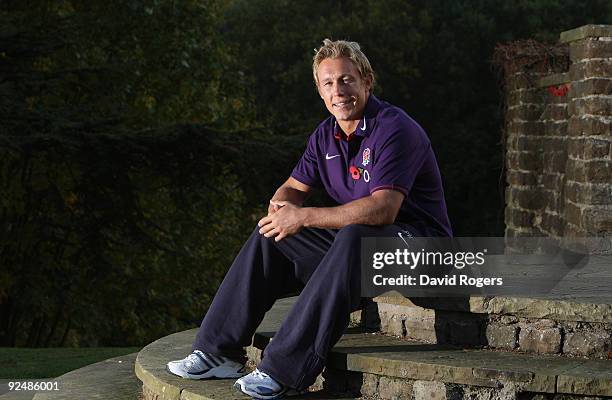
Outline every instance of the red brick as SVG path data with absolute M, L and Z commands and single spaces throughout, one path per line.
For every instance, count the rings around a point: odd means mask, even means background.
M 568 239 L 575 238 L 580 238 L 584 237 L 587 233 L 587 232 L 578 226 L 568 221 L 566 221 L 566 223 L 564 227 L 564 237 Z
M 566 123 L 545 122 L 547 123 L 544 123 L 544 133 L 545 135 L 556 136 L 566 136 L 567 134 L 567 123 Z
M 523 190 L 519 189 L 514 189 L 512 194 L 516 201 L 516 202 L 521 208 L 529 210 L 539 210 L 543 208 L 544 202 L 544 198 L 540 190 L 527 189 Z
M 570 136 L 595 135 L 601 135 L 610 136 L 612 131 L 612 122 L 604 122 L 602 118 L 592 117 L 586 117 L 582 118 L 579 116 L 572 116 L 568 121 L 568 132 Z
M 517 152 L 519 151 L 509 151 L 507 154 L 507 166 L 509 170 L 523 170 L 532 171 L 536 170 L 540 167 L 541 159 L 539 154 L 535 152 L 525 151 Z
M 589 38 L 570 43 L 569 50 L 570 60 L 573 62 L 580 60 L 594 58 L 612 58 L 612 42 L 599 40 L 596 38 Z
M 515 149 L 519 151 L 533 151 L 535 152 L 543 150 L 543 146 L 542 145 L 543 141 L 543 137 L 539 136 L 531 136 L 524 135 L 516 137 L 516 143 L 514 143 Z
M 567 152 L 567 143 L 568 139 L 564 137 L 559 138 L 557 137 L 547 137 L 543 143 L 543 147 L 545 151 Z
M 598 207 L 588 207 L 583 210 L 583 214 L 582 223 L 581 227 L 590 233 L 612 232 L 612 210 L 610 209 Z
M 578 81 L 582 80 L 586 78 L 608 77 L 612 76 L 612 62 L 605 60 L 591 60 L 593 61 L 588 61 L 570 64 L 570 77 L 571 81 Z
M 517 74 L 511 74 L 505 78 L 506 87 L 508 91 L 512 91 L 518 89 L 528 89 L 533 88 L 535 84 L 543 74 L 535 73 L 530 73 L 522 72 Z
M 582 201 L 583 203 L 591 205 L 609 205 L 612 201 L 612 184 L 608 183 L 598 184 L 593 184 L 586 187 L 580 192 Z
M 564 193 L 567 200 L 569 200 L 574 203 L 581 203 L 580 191 L 585 187 L 579 183 L 572 181 L 570 181 L 565 183 L 565 188 Z
M 581 222 L 582 218 L 581 209 L 580 207 L 570 202 L 566 202 L 564 209 L 564 216 L 566 221 L 572 223 L 578 227 L 582 226 Z
M 544 131 L 544 123 L 540 121 L 510 121 L 508 124 L 508 131 L 510 134 L 525 135 L 542 135 Z
M 547 104 L 562 106 L 567 104 L 570 97 L 568 92 L 566 95 L 562 96 L 556 96 L 551 93 L 550 94 L 549 87 L 545 87 L 547 88 L 542 88 L 542 90 L 545 90 L 547 94 L 546 103 Z M 570 88 L 571 90 L 571 85 Z
M 552 174 L 548 174 L 544 173 L 546 174 L 542 174 L 541 181 L 542 184 L 545 189 L 560 191 L 563 189 L 565 179 L 563 175 Z
M 549 213 L 544 213 L 542 216 L 542 228 L 547 231 L 551 234 L 555 236 L 563 236 L 564 232 L 565 224 L 566 226 L 565 220 L 561 216 Z
M 519 231 L 518 229 L 510 227 L 506 227 L 505 234 L 506 238 L 527 238 L 537 236 L 541 236 L 542 232 L 536 228 L 523 228 Z
M 612 94 L 612 79 L 599 79 L 595 78 L 577 82 L 572 82 L 570 92 L 570 96 L 573 98 L 578 98 L 583 97 L 589 95 L 599 94 L 604 95 L 608 95 Z
M 543 95 L 544 94 L 540 89 L 536 88 L 521 90 L 515 90 L 508 93 L 507 98 L 507 102 L 508 106 L 515 105 L 522 103 L 537 103 L 539 104 L 544 102 L 545 98 Z
M 612 162 L 608 160 L 597 160 L 593 161 L 585 162 L 585 178 L 587 182 L 596 183 L 608 183 L 612 182 Z
M 542 170 L 546 172 L 561 173 L 566 172 L 567 154 L 564 152 L 548 152 L 543 154 L 543 166 Z
M 540 119 L 543 112 L 543 105 L 536 105 L 530 104 L 528 105 L 520 105 L 513 108 L 507 110 L 507 119 L 511 121 L 514 120 L 524 120 L 529 121 L 536 120 Z
M 573 116 L 576 115 L 582 115 L 586 114 L 606 116 L 612 115 L 612 98 L 598 97 L 594 97 L 590 98 L 583 98 L 573 99 L 570 103 L 568 109 L 568 114 Z
M 505 211 L 505 220 L 506 224 L 515 227 L 531 227 L 533 224 L 533 220 L 535 216 L 535 213 L 516 209 L 507 207 Z
M 505 194 L 504 199 L 505 197 L 505 203 L 507 206 L 511 206 L 516 204 L 515 198 L 514 197 L 512 191 L 513 188 L 509 186 L 508 185 L 505 189 L 504 194 Z
M 610 140 L 604 139 L 597 139 L 589 138 L 585 140 L 584 149 L 584 157 L 588 159 L 609 157 L 610 155 L 611 145 Z
M 526 172 L 510 170 L 506 174 L 506 180 L 509 185 L 514 186 L 532 186 L 537 185 L 537 175 L 533 172 Z
M 576 139 L 569 140 L 568 143 L 568 153 L 567 151 L 568 156 L 575 158 L 584 158 L 584 139 L 582 138 L 574 138 Z
M 565 197 L 572 202 L 589 205 L 609 205 L 612 200 L 612 184 L 605 183 L 599 184 L 589 184 L 570 181 L 565 183 Z
M 544 200 L 544 209 L 548 211 L 558 212 L 561 211 L 564 204 L 564 199 L 561 195 L 562 192 L 558 191 L 547 190 L 543 195 Z
M 566 120 L 568 115 L 567 108 L 567 104 L 547 104 L 541 117 L 544 120 L 548 120 L 561 121 Z
M 585 166 L 583 161 L 575 160 L 568 158 L 565 174 L 567 180 L 571 181 L 580 182 L 586 182 L 585 170 Z

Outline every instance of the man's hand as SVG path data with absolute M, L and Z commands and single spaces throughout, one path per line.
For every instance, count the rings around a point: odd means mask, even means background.
M 268 209 L 268 216 L 278 211 L 282 206 L 281 207 L 278 203 L 278 201 L 270 200 L 269 206 Z
M 260 228 L 259 233 L 267 237 L 274 237 L 277 242 L 288 236 L 295 234 L 301 230 L 304 226 L 304 216 L 303 209 L 288 201 L 276 201 L 270 200 L 269 214 L 257 223 Z

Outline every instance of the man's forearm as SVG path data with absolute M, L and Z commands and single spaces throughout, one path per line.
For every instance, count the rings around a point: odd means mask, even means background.
M 284 186 L 279 187 L 271 199 L 273 201 L 288 201 L 294 204 L 298 205 L 302 205 L 302 204 L 306 198 L 307 193 L 293 188 L 288 186 L 282 185 Z
M 336 229 L 352 224 L 380 225 L 393 224 L 396 214 L 392 206 L 382 199 L 376 199 L 372 196 L 368 196 L 336 207 L 308 207 L 301 209 L 304 213 L 304 226 L 309 227 Z

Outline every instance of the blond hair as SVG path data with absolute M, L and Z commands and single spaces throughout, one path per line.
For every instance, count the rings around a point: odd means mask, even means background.
M 353 61 L 357 67 L 360 73 L 362 80 L 370 76 L 372 81 L 372 86 L 373 88 L 375 79 L 373 70 L 369 61 L 365 55 L 361 50 L 360 45 L 356 42 L 341 40 L 333 41 L 327 38 L 323 40 L 323 44 L 319 49 L 315 49 L 315 54 L 313 58 L 313 74 L 315 85 L 318 85 L 317 71 L 320 64 L 323 60 L 330 58 L 334 59 L 335 58 L 346 57 Z

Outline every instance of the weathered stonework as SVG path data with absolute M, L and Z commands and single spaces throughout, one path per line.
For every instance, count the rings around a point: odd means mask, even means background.
M 611 347 L 612 340 L 612 336 L 610 333 L 602 332 L 577 332 L 573 333 L 567 333 L 564 338 L 563 349 L 564 354 L 579 356 L 585 356 L 606 357 L 608 351 Z
M 506 126 L 506 156 L 507 180 L 505 220 L 507 237 L 544 235 L 556 238 L 587 236 L 612 236 L 612 133 L 612 27 L 603 25 L 588 25 L 561 34 L 561 43 L 567 43 L 570 63 L 567 71 L 551 71 L 551 75 L 540 72 L 513 71 L 506 76 L 507 101 Z M 606 250 L 595 248 L 590 251 L 596 253 Z
M 519 349 L 526 352 L 543 353 L 559 353 L 561 349 L 561 330 L 558 328 L 537 328 L 532 326 L 528 326 L 521 329 L 519 333 Z
M 494 348 L 513 350 L 517 347 L 517 343 L 519 328 L 515 324 L 511 325 L 493 324 L 488 324 L 486 331 L 487 344 Z
M 392 378 L 381 376 L 378 385 L 378 394 L 381 398 L 385 399 L 400 400 L 408 400 L 412 399 L 413 391 L 413 381 L 409 380 L 394 379 Z

